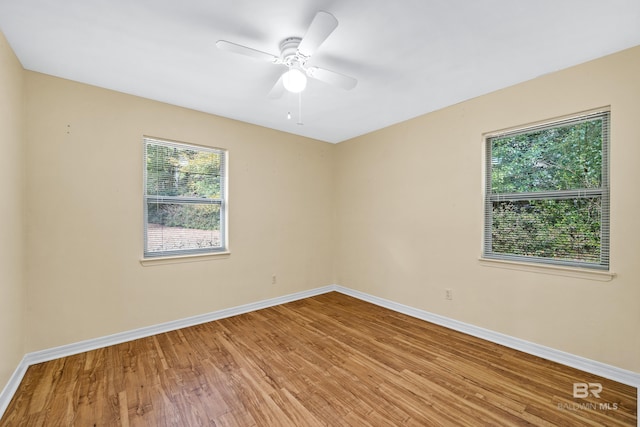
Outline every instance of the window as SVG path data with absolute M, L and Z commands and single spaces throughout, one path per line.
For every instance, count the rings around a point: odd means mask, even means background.
M 576 267 L 585 267 L 609 270 L 609 173 L 608 168 L 609 112 L 604 111 L 580 116 L 548 124 L 486 137 L 486 172 L 484 254 L 485 258 L 544 263 Z
M 226 250 L 225 197 L 225 174 L 226 152 L 222 150 L 194 146 L 144 137 L 144 257 L 170 256 L 218 252 Z

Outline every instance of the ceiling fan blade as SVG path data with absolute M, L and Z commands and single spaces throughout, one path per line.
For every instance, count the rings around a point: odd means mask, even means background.
M 321 68 L 317 67 L 309 67 L 307 70 L 307 75 L 313 78 L 321 81 L 335 86 L 340 87 L 346 90 L 350 90 L 356 87 L 357 81 L 355 78 L 341 74 L 336 72 Z
M 328 37 L 335 29 L 338 25 L 338 20 L 331 14 L 320 10 L 315 16 L 298 47 L 298 52 L 306 57 L 310 57 L 316 50 Z
M 280 60 L 277 56 L 241 45 L 227 41 L 223 40 L 218 40 L 215 45 L 220 49 L 247 56 L 277 64 Z
M 273 99 L 277 99 L 281 98 L 285 90 L 285 88 L 283 82 L 283 77 L 282 74 L 270 91 L 268 95 L 268 98 Z

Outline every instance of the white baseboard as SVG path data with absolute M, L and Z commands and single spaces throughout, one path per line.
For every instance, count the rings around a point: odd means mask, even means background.
M 24 357 L 23 358 L 5 386 L 0 393 L 0 419 L 2 417 L 11 400 L 13 396 L 17 390 L 29 366 Z
M 442 326 L 517 350 L 609 379 L 638 388 L 640 394 L 640 373 L 627 370 L 585 358 L 503 334 L 425 311 L 337 285 L 333 288 L 339 292 L 382 307 Z
M 309 290 L 238 306 L 155 325 L 123 332 L 40 351 L 29 353 L 24 357 L 29 365 L 52 360 L 100 348 L 175 330 L 250 312 L 314 296 L 335 290 L 335 286 L 331 285 Z
M 337 285 L 331 285 L 314 289 L 265 300 L 178 320 L 97 338 L 26 354 L 0 394 L 0 418 L 2 417 L 29 366 L 39 363 L 129 341 L 229 317 L 262 309 L 334 291 L 339 292 L 382 307 L 436 324 L 514 349 L 632 386 L 637 387 L 640 401 L 640 373 L 629 371 L 516 338 L 398 303 Z

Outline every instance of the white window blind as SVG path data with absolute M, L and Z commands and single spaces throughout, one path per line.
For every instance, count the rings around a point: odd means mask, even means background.
M 206 253 L 226 250 L 225 198 L 226 154 L 224 150 L 202 147 L 144 137 L 144 257 L 171 256 Z

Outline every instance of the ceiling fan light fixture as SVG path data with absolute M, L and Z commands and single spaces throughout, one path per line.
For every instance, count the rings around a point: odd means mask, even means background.
M 298 93 L 303 91 L 306 87 L 307 82 L 307 78 L 304 72 L 297 68 L 292 68 L 283 74 L 282 78 L 282 82 L 286 90 L 293 93 Z

